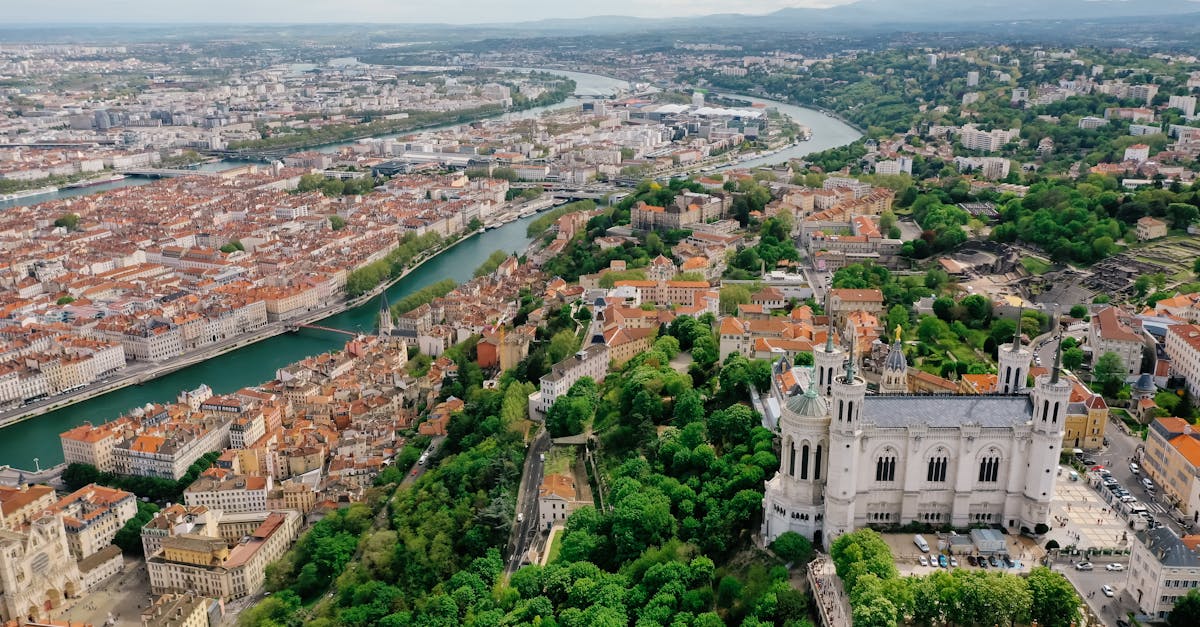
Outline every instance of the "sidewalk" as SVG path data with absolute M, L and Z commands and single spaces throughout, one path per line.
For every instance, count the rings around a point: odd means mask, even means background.
M 852 614 L 846 594 L 842 587 L 842 582 L 836 574 L 834 565 L 829 557 L 824 555 L 819 555 L 808 567 L 808 576 L 818 608 L 822 624 L 828 627 L 840 627 L 852 625 L 851 618 Z

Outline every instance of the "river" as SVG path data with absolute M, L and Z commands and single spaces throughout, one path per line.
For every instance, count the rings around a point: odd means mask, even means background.
M 276 369 L 314 354 L 339 349 L 345 344 L 346 336 L 314 330 L 302 330 L 296 333 L 277 336 L 172 373 L 140 386 L 132 386 L 23 421 L 0 430 L 0 464 L 32 469 L 36 457 L 43 468 L 63 461 L 58 434 L 86 421 L 101 423 L 149 402 L 172 402 L 179 391 L 207 383 L 218 395 L 273 379 Z M 484 233 L 473 235 L 448 251 L 428 261 L 387 290 L 391 303 L 441 279 L 450 278 L 460 282 L 470 279 L 473 272 L 494 250 L 521 251 L 528 245 L 527 225 L 533 218 L 525 218 Z M 781 103 L 740 96 L 744 100 L 765 102 L 813 129 L 813 139 L 772 155 L 742 163 L 737 168 L 778 162 L 851 142 L 860 136 L 854 129 L 824 114 Z M 322 326 L 369 332 L 375 328 L 378 300 L 321 321 Z M 551 70 L 576 80 L 576 94 L 588 96 L 607 94 L 629 87 L 627 82 L 597 75 Z M 8 206 L 45 201 L 141 183 L 144 179 L 128 179 L 115 183 L 12 202 Z M 578 105 L 581 99 L 571 98 L 559 104 L 504 115 L 508 119 L 528 118 L 545 111 Z M 205 169 L 229 168 L 235 163 L 206 164 Z M 340 145 L 330 145 L 321 150 L 334 150 Z

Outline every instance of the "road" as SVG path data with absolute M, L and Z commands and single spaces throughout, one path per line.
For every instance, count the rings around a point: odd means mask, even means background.
M 1052 569 L 1062 573 L 1074 586 L 1091 610 L 1109 627 L 1115 627 L 1119 618 L 1125 618 L 1129 612 L 1137 612 L 1135 600 L 1125 591 L 1128 571 L 1112 572 L 1105 570 L 1103 565 L 1097 564 L 1092 571 L 1078 571 L 1070 563 L 1054 564 Z M 1115 597 L 1109 598 L 1102 593 L 1101 587 L 1107 584 L 1115 590 Z
M 550 450 L 551 440 L 548 432 L 543 427 L 529 446 L 517 498 L 515 518 L 508 546 L 508 556 L 506 562 L 506 576 L 510 575 L 520 568 L 539 531 L 537 518 L 538 494 L 543 479 L 544 465 L 543 456 Z

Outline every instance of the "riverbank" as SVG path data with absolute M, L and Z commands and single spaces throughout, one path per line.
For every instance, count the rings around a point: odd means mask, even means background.
M 52 398 L 19 408 L 0 413 L 0 429 L 54 411 L 65 408 L 132 385 L 140 385 L 208 360 L 291 331 L 291 327 L 315 323 L 362 306 L 393 286 L 432 259 L 453 248 L 477 234 L 464 232 L 457 238 L 419 260 L 396 277 L 353 299 L 347 299 L 297 318 L 267 324 L 264 328 L 249 334 L 245 334 L 176 358 L 167 363 L 157 365 L 143 362 L 136 362 L 122 371 L 119 376 L 98 386 L 91 386 L 70 394 Z

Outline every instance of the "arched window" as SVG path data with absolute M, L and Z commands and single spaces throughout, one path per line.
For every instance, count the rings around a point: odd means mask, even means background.
M 805 444 L 802 448 L 801 453 L 801 465 L 800 478 L 804 480 L 808 479 L 809 463 L 809 445 Z
M 822 446 L 818 444 L 815 449 L 814 466 L 814 480 L 821 480 L 822 456 Z
M 1048 419 L 1049 407 L 1049 401 L 1045 400 L 1043 405 L 1043 409 L 1041 418 L 1044 423 Z
M 1007 386 L 1011 383 L 1012 377 L 1012 370 L 1011 366 L 1006 368 L 1005 381 L 1005 386 Z
M 848 409 L 846 419 L 848 423 L 853 419 L 853 415 L 854 405 L 853 401 L 848 402 Z
M 948 458 L 940 450 L 938 454 L 930 458 L 927 467 L 927 481 L 934 482 L 942 482 L 946 481 L 948 466 Z
M 989 451 L 989 455 L 981 459 L 979 468 L 978 481 L 993 483 L 998 481 L 1000 462 L 1000 458 L 994 455 L 995 451 Z
M 887 449 L 877 458 L 876 477 L 876 481 L 883 482 L 890 482 L 895 480 L 896 458 L 895 450 Z
M 1053 407 L 1052 422 L 1056 424 L 1059 411 L 1059 407 L 1060 403 L 1056 401 Z
M 794 441 L 790 445 L 790 451 L 789 468 L 788 472 L 789 476 L 795 476 L 796 447 Z

